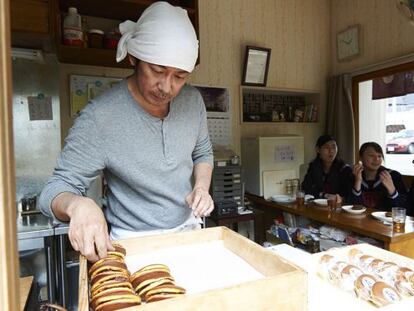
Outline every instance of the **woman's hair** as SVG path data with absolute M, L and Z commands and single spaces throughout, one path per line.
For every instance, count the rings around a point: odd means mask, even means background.
M 324 144 L 330 141 L 334 141 L 336 142 L 335 138 L 332 136 L 328 134 L 327 135 L 323 135 L 319 137 L 316 143 L 316 147 L 317 147 L 321 148 Z
M 375 152 L 380 153 L 383 159 L 384 159 L 384 156 L 382 148 L 378 143 L 374 142 L 367 142 L 362 145 L 361 146 L 359 150 L 359 156 L 362 157 L 367 148 L 371 147 L 372 148 L 373 148 Z

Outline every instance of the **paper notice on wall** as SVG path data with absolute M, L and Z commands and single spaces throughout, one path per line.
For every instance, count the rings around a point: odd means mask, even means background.
M 295 145 L 277 145 L 275 148 L 275 162 L 295 162 L 296 160 L 297 155 L 296 154 Z
M 70 96 L 71 116 L 76 116 L 85 106 L 89 101 L 97 97 L 112 87 L 122 79 L 118 78 L 93 76 L 92 76 L 70 75 Z
M 52 101 L 51 96 L 45 96 L 42 94 L 37 95 L 39 96 L 30 96 L 26 99 L 28 100 L 29 116 L 30 121 L 43 120 L 53 120 L 52 103 Z

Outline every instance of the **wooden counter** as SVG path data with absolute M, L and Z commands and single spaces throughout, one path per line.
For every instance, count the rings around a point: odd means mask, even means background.
M 20 278 L 20 310 L 22 311 L 25 309 L 26 303 L 28 299 L 32 286 L 33 282 L 33 276 L 27 276 L 29 277 L 24 277 Z
M 272 217 L 277 211 L 282 211 L 301 216 L 345 230 L 349 231 L 384 242 L 384 248 L 391 251 L 414 259 L 414 222 L 406 222 L 404 233 L 397 233 L 393 232 L 392 226 L 387 226 L 382 223 L 371 216 L 372 209 L 368 209 L 365 213 L 358 215 L 347 213 L 339 209 L 329 214 L 326 207 L 321 207 L 314 204 L 307 204 L 302 207 L 297 207 L 295 203 L 288 204 L 284 204 L 268 201 L 261 197 L 246 193 L 246 198 L 252 202 L 255 206 L 265 212 L 265 224 L 270 226 Z

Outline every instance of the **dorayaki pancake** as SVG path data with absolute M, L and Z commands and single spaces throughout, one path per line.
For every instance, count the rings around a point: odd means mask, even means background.
M 93 291 L 91 288 L 91 296 L 93 297 L 101 292 L 101 291 L 112 288 L 127 288 L 133 290 L 131 283 L 129 281 L 125 282 L 113 281 L 108 281 L 106 282 L 101 284 L 93 289 Z
M 91 300 L 90 304 L 94 310 L 96 308 L 98 300 L 102 298 L 103 297 L 109 297 L 113 296 L 122 295 L 135 294 L 132 289 L 127 288 L 123 287 L 119 288 L 110 288 L 99 292 L 98 294 L 91 296 Z
M 141 298 L 135 294 L 133 293 L 129 293 L 115 294 L 115 293 L 111 295 L 105 295 L 98 298 L 95 302 L 96 306 L 98 306 L 106 302 L 114 300 L 117 300 L 121 298 L 136 297 L 138 297 L 138 300 L 141 301 Z
M 174 298 L 181 296 L 183 295 L 181 294 L 157 294 L 159 295 L 154 295 L 148 298 L 149 299 L 145 302 L 149 303 L 162 300 Z
M 114 275 L 123 276 L 128 278 L 128 280 L 130 276 L 128 270 L 123 270 L 121 271 L 104 271 L 98 274 L 91 278 L 91 285 L 95 284 L 97 282 L 103 278 L 107 276 Z
M 108 251 L 107 254 L 108 257 L 117 257 L 123 259 L 126 255 L 126 249 L 122 246 L 121 245 L 116 243 L 112 243 L 112 244 L 115 249 L 114 251 Z
M 129 276 L 129 272 L 126 266 L 126 265 L 122 266 L 118 266 L 120 267 L 114 266 L 105 266 L 97 267 L 91 275 L 90 277 L 92 281 L 96 276 L 105 272 L 124 272 L 128 274 Z
M 92 264 L 88 271 L 90 276 L 96 269 L 105 265 L 114 266 L 120 266 L 125 265 L 125 263 L 123 259 L 112 257 L 107 257 L 99 260 Z
M 143 282 L 147 280 L 154 279 L 162 278 L 171 277 L 171 275 L 168 271 L 164 271 L 148 270 L 149 271 L 144 271 L 138 275 L 132 276 L 131 275 L 130 280 L 134 288 L 136 287 Z
M 173 284 L 167 284 L 165 285 L 160 286 L 148 291 L 145 295 L 141 296 L 142 299 L 144 297 L 145 302 L 146 301 L 151 301 L 151 297 L 161 295 L 184 295 L 187 291 L 183 288 Z
M 151 272 L 161 271 L 165 272 L 170 273 L 170 269 L 164 265 L 160 265 L 156 264 L 158 265 L 153 265 L 147 266 L 137 271 L 131 275 L 132 278 L 136 278 Z
M 146 293 L 151 290 L 163 285 L 174 285 L 174 283 L 173 281 L 169 279 L 163 278 L 164 279 L 157 280 L 152 282 L 146 286 L 144 288 L 140 289 L 139 293 L 137 292 L 141 297 L 142 299 L 145 298 Z
M 135 272 L 134 274 L 137 273 L 148 270 L 154 270 L 152 269 L 159 270 L 165 270 L 169 272 L 171 272 L 170 271 L 169 267 L 163 264 L 151 264 L 146 266 L 145 266 Z
M 401 298 L 396 289 L 390 285 L 384 282 L 380 281 L 375 283 L 374 284 L 371 289 L 371 300 L 376 306 L 381 307 L 397 302 L 397 301 L 401 300 Z
M 109 301 L 103 302 L 98 304 L 95 310 L 96 311 L 113 311 L 129 307 L 140 305 L 141 303 L 139 296 L 135 295 L 125 295 L 123 296 L 119 296 L 113 297 L 114 299 Z
M 169 280 L 172 282 L 174 282 L 174 278 L 172 277 L 160 277 L 162 278 L 150 279 L 146 280 L 137 285 L 134 289 L 137 294 L 141 295 L 142 291 L 148 286 L 154 282 L 156 282 L 163 279 Z
M 113 281 L 128 282 L 129 280 L 129 276 L 124 273 L 108 273 L 110 274 L 101 273 L 100 275 L 96 276 L 95 280 L 92 284 L 92 280 L 91 283 L 91 290 L 93 290 L 98 287 L 105 282 L 113 280 Z

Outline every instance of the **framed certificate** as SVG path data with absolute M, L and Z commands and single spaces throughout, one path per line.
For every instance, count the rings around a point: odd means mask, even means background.
M 251 46 L 246 46 L 246 49 L 244 65 L 242 81 L 241 85 L 260 86 L 265 86 L 267 81 L 267 77 L 270 59 L 271 49 Z

